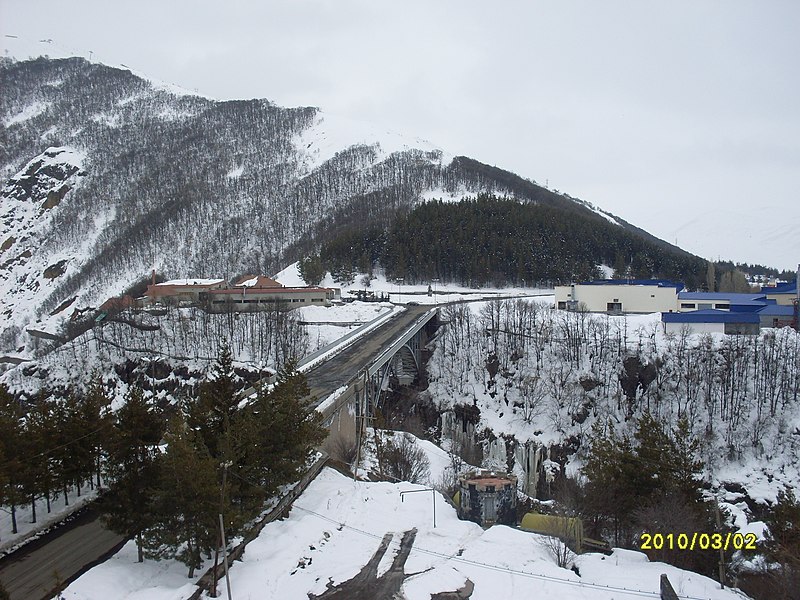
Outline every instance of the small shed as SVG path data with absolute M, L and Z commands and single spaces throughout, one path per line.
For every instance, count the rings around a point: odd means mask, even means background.
M 548 515 L 535 512 L 529 512 L 524 515 L 520 524 L 521 529 L 535 533 L 557 537 L 573 548 L 579 549 L 584 545 L 583 527 L 581 519 L 577 517 L 572 517 L 557 515 Z
M 516 522 L 517 476 L 501 472 L 489 471 L 469 472 L 459 479 L 459 489 L 456 496 L 458 511 L 460 518 L 472 521 L 486 527 L 499 523 L 514 526 Z

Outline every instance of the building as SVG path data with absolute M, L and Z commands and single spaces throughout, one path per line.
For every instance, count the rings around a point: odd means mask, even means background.
M 678 292 L 683 289 L 683 284 L 666 280 L 649 279 L 645 280 L 598 280 L 565 286 L 556 286 L 555 291 L 556 309 L 575 310 L 583 309 L 593 312 L 603 312 L 611 314 L 668 312 L 677 310 L 678 300 Z
M 795 307 L 778 304 L 768 304 L 762 309 L 758 311 L 761 327 L 771 327 L 778 328 L 782 327 L 793 326 L 795 318 Z
M 153 283 L 147 287 L 144 296 L 144 304 L 172 302 L 182 305 L 194 304 L 198 302 L 201 294 L 217 289 L 221 289 L 226 285 L 224 279 L 182 279 L 172 280 L 161 283 Z
M 210 290 L 200 296 L 200 300 L 210 312 L 247 312 L 263 310 L 279 306 L 291 309 L 311 305 L 318 305 L 329 306 L 332 302 L 340 300 L 340 290 L 336 288 L 306 287 L 286 287 L 269 277 L 248 275 L 241 278 L 232 286 Z
M 797 281 L 794 282 L 782 283 L 769 287 L 762 287 L 761 291 L 769 300 L 775 300 L 776 304 L 784 306 L 792 306 L 798 298 Z
M 516 525 L 517 476 L 504 473 L 488 471 L 470 472 L 459 478 L 459 484 L 454 501 L 457 505 L 459 517 L 463 519 L 472 521 L 484 526 L 490 526 L 497 523 L 509 525 Z
M 290 309 L 310 305 L 321 305 L 326 306 L 341 299 L 339 288 L 303 287 L 285 287 L 278 282 L 265 276 L 248 275 L 241 278 L 232 286 L 227 285 L 224 279 L 180 279 L 149 285 L 141 302 L 145 305 L 172 303 L 181 306 L 199 306 L 211 312 L 253 312 L 277 307 Z
M 685 312 L 662 313 L 662 321 L 666 333 L 678 333 L 687 327 L 692 333 L 720 333 L 732 335 L 743 334 L 758 334 L 760 327 L 760 317 L 758 312 L 733 312 L 729 310 L 708 309 Z
M 683 312 L 701 310 L 724 310 L 738 312 L 756 312 L 769 303 L 766 294 L 760 293 L 696 292 L 679 292 L 678 297 L 678 311 Z

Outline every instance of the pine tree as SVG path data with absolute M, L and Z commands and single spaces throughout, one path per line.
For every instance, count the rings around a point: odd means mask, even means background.
M 122 535 L 136 538 L 139 562 L 143 562 L 143 532 L 152 524 L 152 506 L 150 490 L 155 486 L 158 476 L 156 461 L 158 454 L 157 446 L 162 438 L 163 428 L 161 420 L 145 397 L 140 387 L 132 385 L 126 395 L 124 406 L 117 413 L 113 437 L 109 444 L 109 454 L 106 466 L 106 478 L 114 483 L 103 501 L 104 520 L 110 529 Z
M 238 409 L 239 400 L 231 350 L 224 341 L 221 346 L 216 360 L 211 367 L 208 376 L 201 386 L 198 399 L 190 400 L 186 409 L 188 425 L 202 435 L 204 443 L 212 457 L 221 459 L 231 423 Z
M 18 533 L 16 514 L 17 507 L 26 500 L 21 488 L 21 474 L 25 465 L 22 449 L 24 438 L 23 434 L 22 411 L 18 401 L 10 394 L 5 386 L 0 383 L 0 450 L 4 458 L 0 466 L 0 482 L 4 483 L 0 491 L 0 503 L 5 506 L 9 506 L 11 510 L 12 528 L 12 533 Z
M 102 461 L 111 436 L 113 421 L 113 415 L 111 411 L 111 398 L 105 388 L 101 378 L 98 374 L 94 374 L 91 379 L 79 410 L 80 418 L 88 432 L 86 439 L 86 447 L 91 458 L 93 468 L 96 478 L 96 485 L 101 488 L 101 479 Z
M 194 571 L 202 565 L 202 556 L 215 549 L 218 538 L 218 515 L 221 509 L 219 484 L 217 480 L 219 464 L 209 453 L 200 434 L 188 427 L 181 414 L 171 420 L 165 439 L 168 444 L 167 452 L 159 460 L 159 476 L 152 490 L 153 520 L 144 537 L 148 558 L 175 558 L 189 567 L 188 577 L 194 577 Z
M 276 384 L 271 391 L 259 390 L 256 401 L 236 419 L 240 448 L 242 477 L 261 486 L 261 495 L 273 495 L 281 485 L 294 481 L 300 468 L 304 466 L 312 450 L 325 439 L 327 432 L 321 424 L 321 414 L 314 410 L 309 410 L 308 401 L 309 389 L 305 376 L 296 370 L 294 363 L 290 361 L 279 371 Z

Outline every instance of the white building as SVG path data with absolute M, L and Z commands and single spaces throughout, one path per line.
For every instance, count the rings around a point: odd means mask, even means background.
M 664 280 L 599 280 L 595 281 L 555 287 L 555 308 L 567 310 L 587 310 L 591 312 L 605 312 L 611 314 L 669 312 L 676 311 L 678 307 L 678 292 L 683 288 L 682 284 Z

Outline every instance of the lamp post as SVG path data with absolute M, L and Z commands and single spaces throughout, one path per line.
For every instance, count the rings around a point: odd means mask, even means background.
M 438 299 L 436 295 L 437 291 L 437 285 L 440 280 L 439 278 L 432 278 L 431 280 L 434 285 L 434 293 L 435 305 L 438 306 Z
M 401 287 L 404 280 L 404 278 L 397 278 L 396 281 L 398 285 L 398 302 L 396 303 L 400 304 L 401 302 Z

